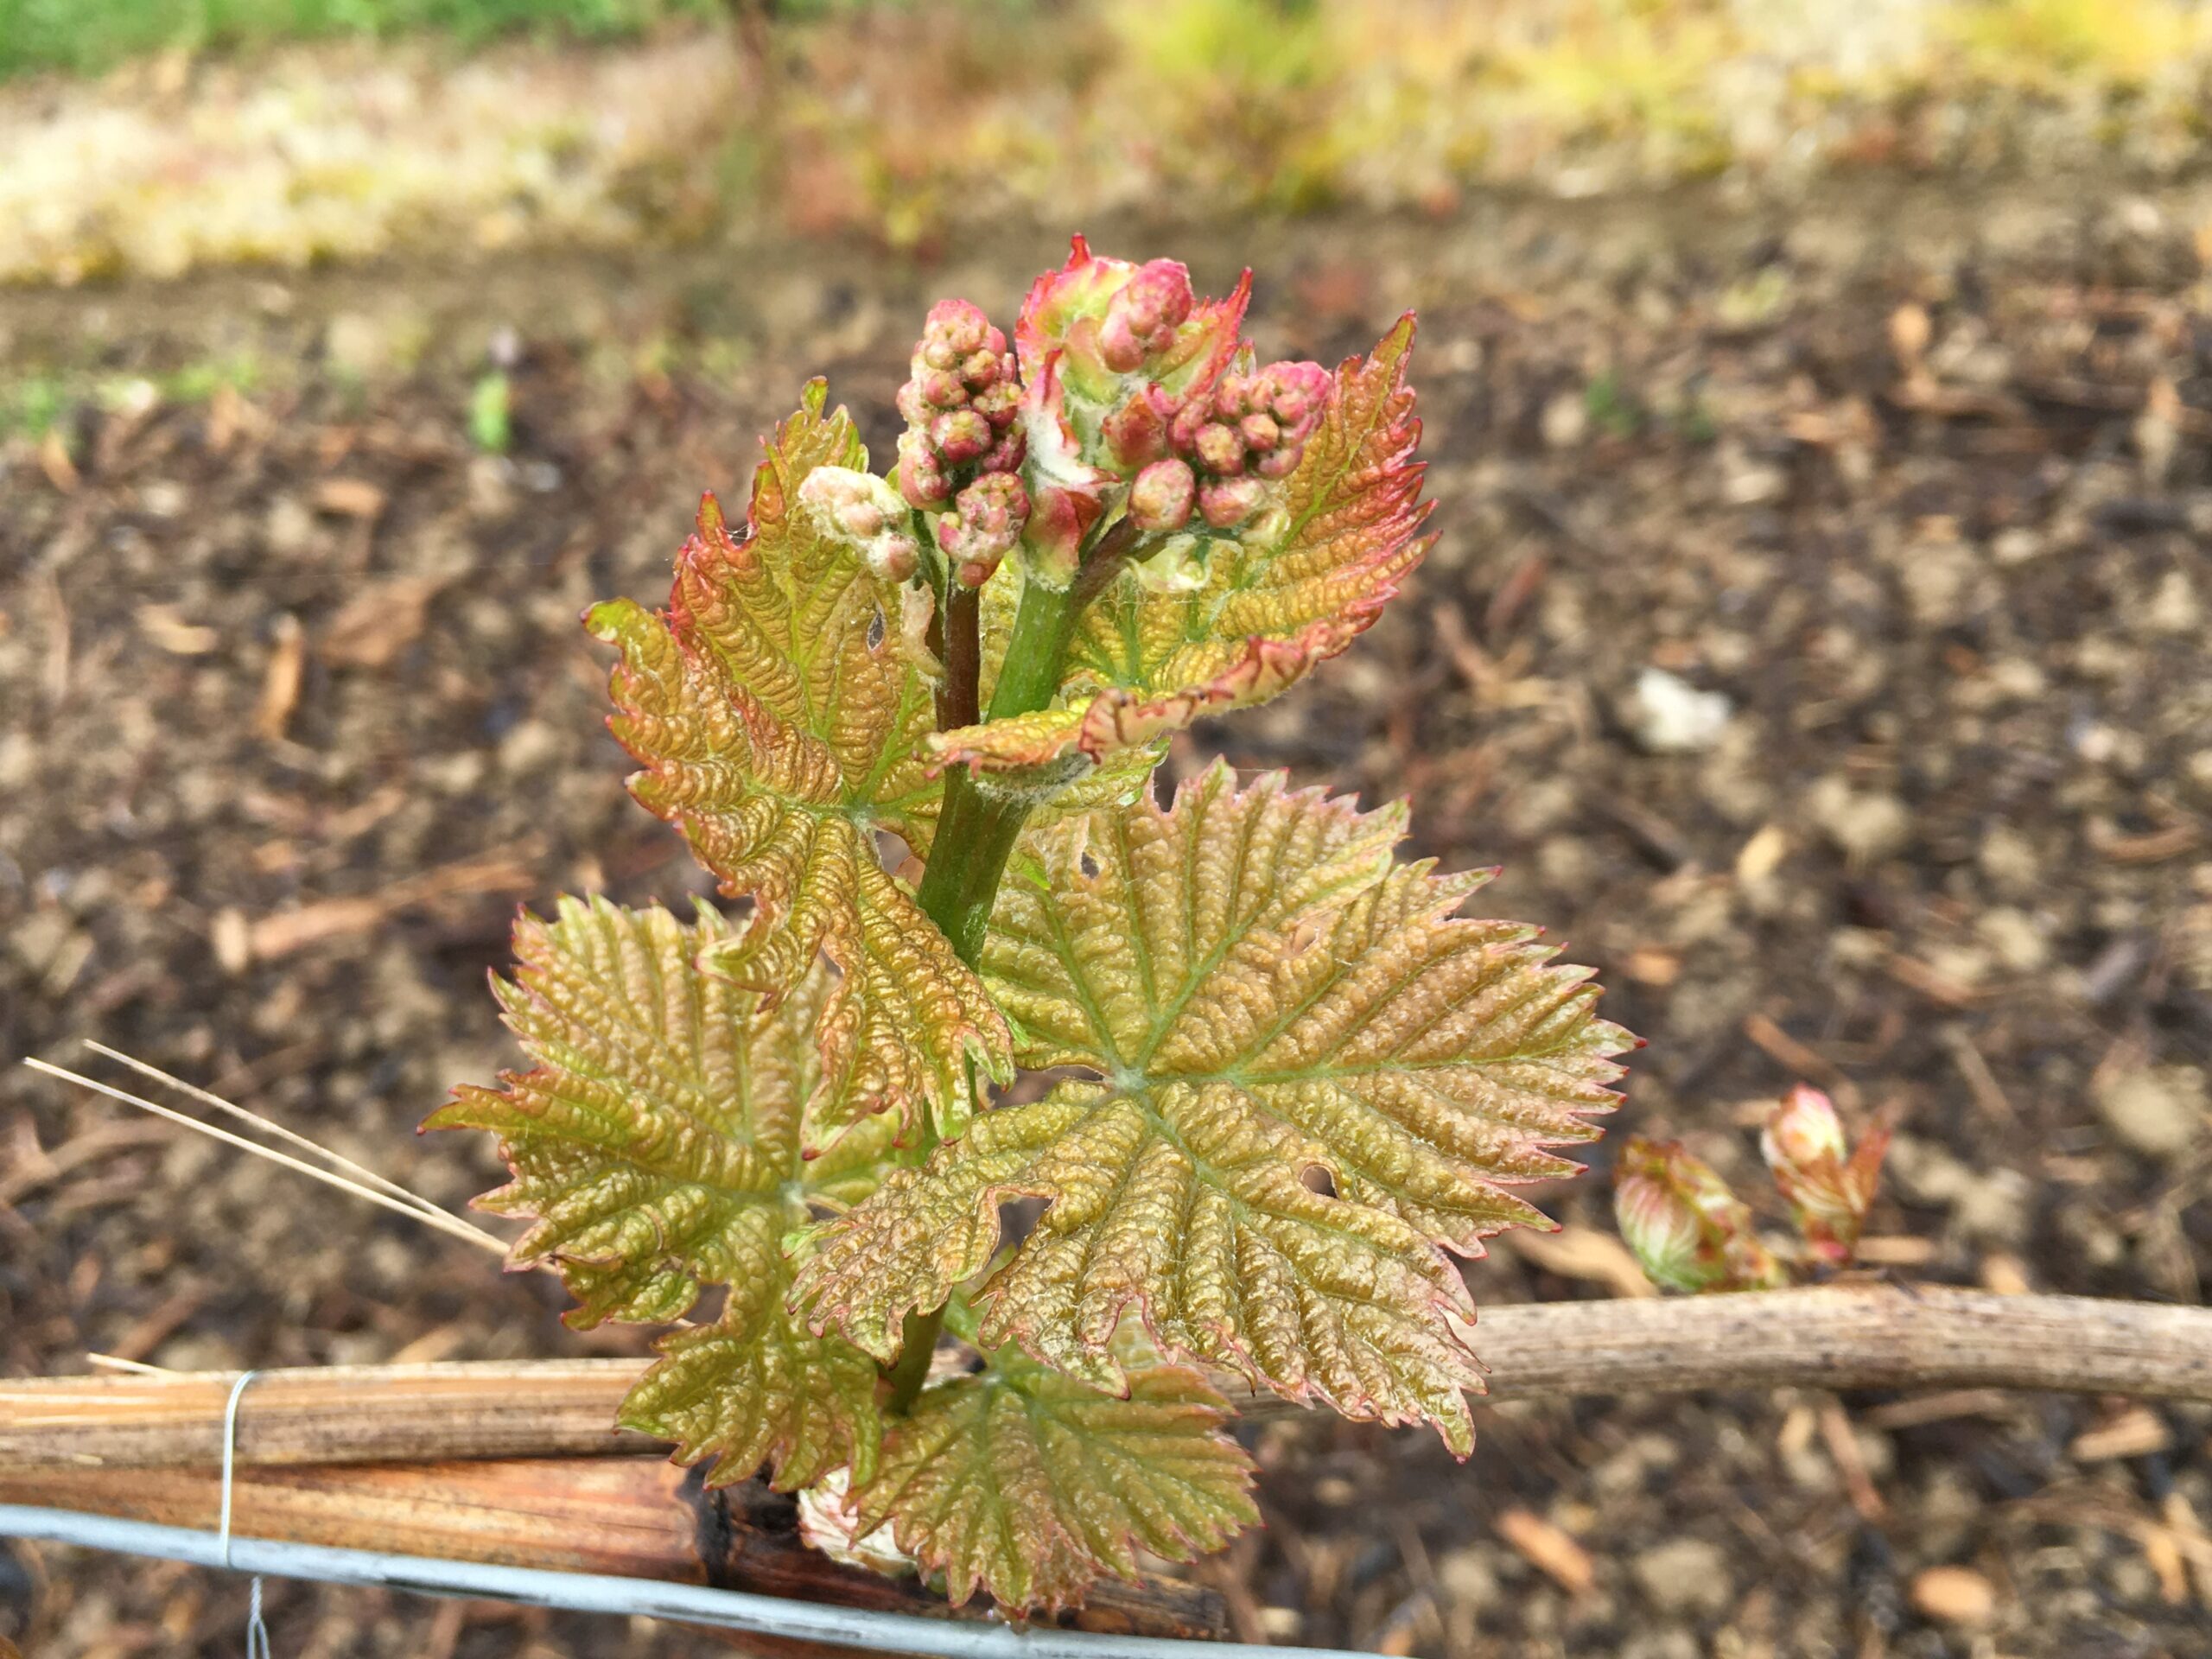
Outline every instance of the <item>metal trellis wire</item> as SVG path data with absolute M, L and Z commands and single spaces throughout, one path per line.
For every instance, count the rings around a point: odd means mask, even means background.
M 1225 1659 L 1314 1659 L 1330 1650 L 1066 1631 L 821 1605 L 747 1592 L 601 1574 L 505 1567 L 251 1538 L 39 1507 L 0 1504 L 0 1536 L 84 1547 L 270 1576 L 513 1603 L 583 1612 L 643 1617 L 794 1638 L 870 1651 L 925 1656 L 929 1659 L 1191 1659 L 1209 1653 Z

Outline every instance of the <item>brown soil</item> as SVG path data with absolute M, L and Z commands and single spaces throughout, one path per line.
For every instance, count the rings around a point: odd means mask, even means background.
M 1644 1036 L 1620 1127 L 1681 1134 L 1749 1185 L 1758 1108 L 1800 1075 L 1903 1124 L 1877 1227 L 1885 1259 L 1938 1278 L 2196 1302 L 2212 1258 L 2204 1073 L 2212 1061 L 2212 344 L 2192 195 L 2131 203 L 2080 188 L 1974 201 L 1876 189 L 1786 207 L 1702 195 L 1628 207 L 1472 202 L 1457 219 L 1137 230 L 1102 245 L 1258 264 L 1262 346 L 1334 359 L 1415 303 L 1440 548 L 1413 591 L 1355 652 L 1275 708 L 1203 731 L 1172 757 L 1179 774 L 1212 754 L 1414 804 L 1413 853 L 1505 868 L 1483 906 L 1544 923 L 1609 985 L 1608 1012 Z M 259 378 L 242 397 L 79 403 L 65 425 L 73 460 L 17 437 L 0 455 L 0 1052 L 78 1064 L 92 1036 L 237 1096 L 449 1204 L 491 1183 L 488 1146 L 411 1130 L 454 1080 L 482 1078 L 510 1057 L 484 987 L 514 904 L 596 887 L 630 901 L 704 890 L 675 838 L 624 798 L 622 759 L 600 724 L 605 661 L 575 624 L 592 598 L 657 594 L 698 488 L 740 486 L 758 433 L 821 370 L 881 451 L 912 327 L 931 293 L 963 291 L 1001 313 L 1057 250 L 1039 236 L 919 273 L 867 254 L 734 248 L 652 269 L 587 260 L 9 298 L 0 360 L 83 385 L 253 355 Z M 1440 1656 L 2207 1655 L 2212 1580 L 2207 1412 L 2162 1408 L 2104 1440 L 2116 1402 L 1975 1396 L 1904 1411 L 1894 1399 L 1750 1396 L 1499 1408 L 1464 1467 L 1425 1435 L 1312 1421 L 1255 1432 L 1270 1525 L 1212 1567 L 1251 1636 Z M 391 1218 L 18 1071 L 0 1077 L 0 1366 L 20 1375 L 79 1370 L 88 1350 L 188 1368 L 604 1351 L 557 1325 L 558 1290 Z M 236 1650 L 243 1591 L 210 1574 L 50 1552 L 0 1561 L 0 1630 L 37 1656 Z M 289 1585 L 271 1586 L 276 1651 L 289 1656 L 691 1653 L 689 1635 Z M 1634 690 L 1651 667 L 1729 700 L 1713 747 L 1655 753 Z M 1508 1249 L 1468 1270 L 1479 1301 L 1610 1294 Z M 512 363 L 512 452 L 477 454 L 465 411 L 488 353 Z M 1545 1198 L 1571 1224 L 1609 1228 L 1600 1173 Z

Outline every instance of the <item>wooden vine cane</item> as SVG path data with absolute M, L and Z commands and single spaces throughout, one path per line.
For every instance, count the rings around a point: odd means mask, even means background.
M 666 1462 L 664 1445 L 613 1428 L 616 1407 L 646 1362 L 614 1359 L 285 1370 L 259 1375 L 237 1434 L 236 1528 L 244 1535 L 465 1560 L 706 1583 L 846 1605 L 960 1616 L 918 1585 L 836 1564 L 798 1541 L 791 1502 L 749 1482 L 717 1492 Z M 2212 1402 L 2212 1310 L 2062 1296 L 2005 1296 L 1943 1287 L 1849 1284 L 1742 1295 L 1509 1306 L 1484 1312 L 1477 1333 L 1494 1399 L 1784 1387 L 1918 1389 L 1988 1387 Z M 0 1380 L 0 1500 L 190 1526 L 210 1524 L 217 1505 L 224 1414 L 234 1373 Z M 1218 1637 L 1227 1627 L 1217 1596 L 1166 1580 L 1141 1587 L 1102 1583 L 1072 1624 L 1113 1633 Z M 1237 1389 L 1239 1408 L 1266 1415 L 1295 1408 Z

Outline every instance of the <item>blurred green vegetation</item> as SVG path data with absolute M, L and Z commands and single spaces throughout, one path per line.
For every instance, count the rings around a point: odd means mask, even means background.
M 472 45 L 509 32 L 563 35 L 583 40 L 630 36 L 671 19 L 725 16 L 727 0 L 0 0 L 0 77 L 43 69 L 98 73 L 132 56 L 176 49 L 194 51 L 268 45 L 283 40 L 354 35 L 380 38 L 409 32 L 438 31 Z
M 269 385 L 268 366 L 256 356 L 244 353 L 187 363 L 173 370 L 146 376 L 105 373 L 87 369 L 41 369 L 0 380 L 0 439 L 17 435 L 36 440 L 66 421 L 74 409 L 89 403 L 113 410 L 152 403 L 192 406 L 207 403 L 223 391 L 251 395 Z
M 473 443 L 481 451 L 493 454 L 504 454 L 512 446 L 512 387 L 507 375 L 495 370 L 479 378 L 474 385 L 468 405 L 467 423 Z
M 1339 203 L 1450 215 L 1468 188 L 1510 187 L 1580 198 L 1724 175 L 1802 182 L 1821 172 L 1872 168 L 1988 175 L 2087 164 L 2158 179 L 2202 171 L 2212 150 L 2212 0 L 0 0 L 0 76 L 31 68 L 95 70 L 156 52 L 156 73 L 86 80 L 0 142 L 0 281 L 89 281 L 236 262 L 300 267 L 413 246 L 628 245 L 749 223 L 804 237 L 855 234 L 925 255 L 1009 209 L 1063 225 L 1143 200 L 1200 211 L 1300 211 Z M 391 41 L 381 53 L 298 51 L 245 73 L 182 73 L 188 56 L 315 36 Z M 1787 295 L 1778 270 L 1728 290 L 1726 314 L 1752 327 Z M 492 53 L 448 75 L 458 47 L 515 35 L 547 47 Z M 644 39 L 612 49 L 562 49 L 628 35 Z

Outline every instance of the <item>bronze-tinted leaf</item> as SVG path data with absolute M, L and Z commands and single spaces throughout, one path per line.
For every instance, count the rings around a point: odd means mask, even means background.
M 1217 1548 L 1259 1517 L 1249 1494 L 1254 1469 L 1247 1455 L 1221 1429 L 1227 1407 L 1195 1372 L 1165 1366 L 1132 1372 L 1127 1398 L 1103 1393 L 1007 1354 L 982 1374 L 944 1381 L 926 1390 L 886 1437 L 880 1472 L 857 1493 L 863 1530 L 890 1522 L 899 1544 L 926 1568 L 944 1571 L 952 1601 L 966 1601 L 979 1585 L 1010 1610 L 1073 1605 L 1102 1573 L 1132 1580 L 1140 1575 L 1140 1551 L 1179 1561 Z
M 698 965 L 732 931 L 708 908 L 689 926 L 659 908 L 630 912 L 603 899 L 563 899 L 553 923 L 526 915 L 516 927 L 517 976 L 497 988 L 509 1023 L 537 1065 L 491 1089 L 464 1085 L 426 1127 L 483 1128 L 498 1134 L 514 1179 L 479 1202 L 485 1209 L 534 1218 L 510 1255 L 514 1266 L 551 1266 L 579 1299 L 571 1323 L 675 1320 L 689 1312 L 707 1284 L 733 1287 L 719 1323 L 677 1336 L 625 1404 L 624 1421 L 683 1442 L 687 1459 L 720 1454 L 717 1481 L 740 1480 L 769 1461 L 786 1484 L 803 1484 L 838 1464 L 873 1466 L 874 1363 L 845 1340 L 804 1332 L 784 1311 L 790 1275 L 781 1241 L 808 1219 L 809 1199 L 849 1205 L 869 1192 L 895 1123 L 873 1117 L 817 1160 L 801 1157 L 805 1103 L 840 1098 L 845 1082 L 823 1073 L 814 1028 L 833 998 L 833 971 L 820 963 L 776 1002 Z
M 974 1072 L 1005 1077 L 1007 1031 L 982 986 L 879 858 L 876 831 L 894 831 L 918 851 L 928 848 L 940 793 L 915 752 L 933 719 L 933 690 L 899 639 L 897 610 L 845 543 L 825 531 L 798 500 L 799 486 L 816 467 L 865 467 L 866 456 L 843 410 L 824 418 L 821 383 L 779 432 L 756 474 L 745 537 L 733 538 L 710 497 L 680 557 L 668 612 L 656 616 L 626 601 L 595 607 L 588 626 L 624 653 L 613 677 L 615 734 L 645 768 L 632 783 L 639 801 L 681 830 L 728 894 L 753 900 L 751 925 L 715 951 L 717 969 L 774 997 L 827 956 L 841 976 L 817 1028 L 826 1069 L 848 1077 L 844 1101 L 855 1116 L 887 1109 L 907 1123 L 926 1109 L 941 1133 L 955 1132 L 975 1106 Z M 817 1109 L 809 1125 L 832 1138 L 851 1121 Z
M 1352 1415 L 1433 1421 L 1463 1451 L 1471 1433 L 1461 1391 L 1480 1384 L 1463 1336 L 1474 1310 L 1445 1249 L 1474 1254 L 1487 1234 L 1543 1217 L 1506 1188 L 1576 1168 L 1546 1147 L 1593 1138 L 1627 1034 L 1595 1018 L 1586 971 L 1554 964 L 1528 928 L 1454 914 L 1484 874 L 1446 876 L 1390 860 L 1401 813 L 1364 813 L 1268 778 L 1241 791 L 1218 766 L 1162 809 L 1147 803 L 1046 825 L 1001 894 L 982 962 L 987 980 L 1021 1033 L 1021 1065 L 1088 1070 L 1039 1102 L 990 1112 L 919 1170 L 898 1173 L 852 1214 L 818 1230 L 798 1282 L 816 1318 L 879 1354 L 895 1347 L 899 1317 L 983 1269 L 999 1244 L 998 1205 L 1016 1194 L 1049 1200 L 1032 1235 L 982 1287 L 981 1338 L 1013 1341 L 1069 1373 L 1114 1387 L 1122 1375 L 1109 1345 L 1125 1312 L 1137 1311 L 1168 1352 L 1232 1367 L 1292 1397 L 1320 1399 Z

